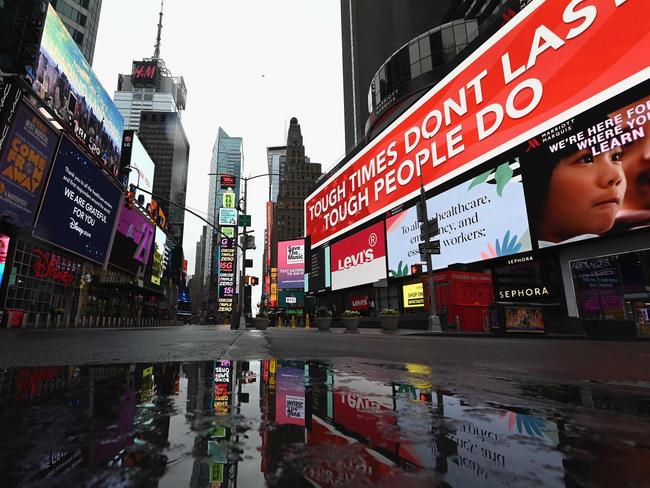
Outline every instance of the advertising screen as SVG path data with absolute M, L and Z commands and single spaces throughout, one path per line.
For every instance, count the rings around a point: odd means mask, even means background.
M 219 209 L 219 226 L 237 226 L 237 210 L 233 208 L 223 208 L 223 207 Z
M 125 204 L 121 208 L 109 260 L 111 264 L 140 277 L 144 274 L 150 255 L 155 236 L 155 227 L 139 209 L 129 209 Z
M 118 175 L 123 132 L 123 118 L 111 98 L 102 86 L 90 66 L 51 5 L 48 4 L 48 11 L 45 22 L 32 88 L 71 128 L 79 140 L 96 156 L 100 158 L 111 174 Z
M 17 226 L 32 226 L 34 214 L 44 187 L 58 140 L 57 134 L 45 124 L 38 115 L 21 102 L 16 107 L 11 125 L 4 139 L 4 143 L 0 148 L 0 218 Z
M 551 128 L 557 124 L 647 79 L 650 72 L 647 61 L 647 24 L 638 20 L 646 18 L 646 2 L 614 0 L 585 4 L 572 0 L 532 2 L 470 55 L 371 142 L 339 169 L 305 200 L 305 233 L 311 237 L 314 248 L 417 196 L 422 181 L 428 191 Z M 612 42 L 612 31 L 617 33 L 616 42 Z
M 305 401 L 304 370 L 299 368 L 282 366 L 276 370 L 276 422 L 281 425 L 291 424 L 292 425 L 305 426 Z
M 155 170 L 155 164 L 142 144 L 137 134 L 132 130 L 126 130 L 124 134 L 122 165 L 124 171 L 128 172 L 127 186 L 134 185 L 148 191 L 148 193 L 138 190 L 135 191 L 135 200 L 143 199 L 145 209 L 153 197 L 149 194 L 153 191 L 153 185 Z
M 156 227 L 155 232 L 155 238 L 152 255 L 151 278 L 151 283 L 160 287 L 165 269 L 165 259 L 167 235 L 162 230 Z
M 279 308 L 298 308 L 304 306 L 304 291 L 279 291 Z
M 33 233 L 35 237 L 47 241 L 100 264 L 104 264 L 108 256 L 108 247 L 110 242 L 122 195 L 122 191 L 104 174 L 98 166 L 84 155 L 73 142 L 64 136 L 60 144 Z
M 384 222 L 379 222 L 364 230 L 359 232 L 336 243 L 331 246 L 331 280 L 332 290 L 337 290 L 376 281 L 386 277 L 386 252 L 384 228 Z
M 527 203 L 530 210 L 531 229 L 537 244 L 541 248 L 607 235 L 615 235 L 650 226 L 650 166 L 647 159 L 650 149 L 649 123 L 650 111 L 650 82 L 644 82 L 536 136 L 521 150 Z
M 420 308 L 424 307 L 424 292 L 422 283 L 415 283 L 417 284 L 403 285 L 403 298 L 404 308 Z
M 278 281 L 277 283 L 279 288 L 287 288 L 304 289 L 304 250 L 305 252 L 304 240 L 294 240 L 290 241 L 284 241 L 278 242 L 278 252 L 277 256 L 278 264 Z
M 219 241 L 218 268 L 218 294 L 219 298 L 218 307 L 218 311 L 224 313 L 228 313 L 232 312 L 233 304 L 233 300 L 235 296 L 236 249 L 235 240 L 224 236 L 222 236 Z
M 159 68 L 157 60 L 153 60 L 149 61 L 133 61 L 131 77 L 131 82 L 133 86 L 144 87 L 144 86 L 151 87 L 155 87 L 159 76 Z
M 528 306 L 521 306 L 517 307 L 504 307 L 505 319 L 505 323 L 506 331 L 511 332 L 544 332 L 544 328 L 543 313 L 541 308 Z
M 428 200 L 427 209 L 429 218 L 437 217 L 439 226 L 440 255 L 432 255 L 434 269 L 443 268 L 453 263 L 467 263 L 532 250 L 519 160 L 515 158 L 501 162 L 487 171 Z M 422 262 L 418 248 L 421 239 L 416 207 L 412 207 L 386 220 L 389 266 L 389 275 L 393 277 L 405 276 L 411 273 L 411 264 Z
M 4 274 L 8 251 L 9 251 L 10 237 L 4 234 L 0 234 L 0 286 L 2 285 L 4 278 Z
M 310 267 L 308 275 L 308 291 L 318 291 L 326 288 L 326 277 L 329 273 L 329 260 L 326 260 L 325 252 L 325 248 L 321 246 L 321 247 L 311 250 L 309 257 L 310 261 Z
M 215 364 L 213 388 L 213 409 L 215 414 L 227 414 L 229 409 L 230 399 L 230 383 L 232 371 L 232 363 L 228 360 L 218 360 Z

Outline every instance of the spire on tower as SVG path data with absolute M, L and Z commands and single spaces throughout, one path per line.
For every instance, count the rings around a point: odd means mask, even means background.
M 154 54 L 153 58 L 155 59 L 159 59 L 160 55 L 161 35 L 162 28 L 163 8 L 163 1 L 165 0 L 161 0 L 161 5 L 160 9 L 159 18 L 158 28 L 156 41 Z

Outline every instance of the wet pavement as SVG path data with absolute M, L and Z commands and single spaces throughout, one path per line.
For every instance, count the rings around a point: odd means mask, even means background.
M 321 487 L 370 486 L 410 487 L 425 486 L 481 487 L 640 486 L 650 486 L 650 389 L 644 384 L 626 385 L 588 382 L 548 383 L 486 376 L 480 385 L 445 376 L 428 365 L 350 359 L 329 361 L 265 360 L 240 361 L 215 358 L 211 361 L 0 369 L 0 469 L 3 486 L 115 486 L 208 487 L 317 486 Z

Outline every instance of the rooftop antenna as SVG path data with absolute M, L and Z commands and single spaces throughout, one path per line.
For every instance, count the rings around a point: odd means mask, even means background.
M 160 9 L 159 18 L 158 28 L 156 41 L 154 54 L 153 58 L 155 59 L 159 59 L 160 55 L 161 35 L 162 28 L 163 8 L 163 4 L 164 0 L 161 0 L 161 5 Z

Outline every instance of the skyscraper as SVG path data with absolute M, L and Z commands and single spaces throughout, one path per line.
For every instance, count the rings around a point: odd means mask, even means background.
M 13 0 L 0 1 L 0 69 L 7 72 L 19 72 L 26 66 L 31 66 L 38 51 L 38 47 L 47 9 L 48 0 L 33 1 Z M 102 0 L 49 0 L 53 7 L 84 55 L 89 64 L 92 65 L 96 40 Z
M 183 78 L 172 76 L 160 54 L 160 42 L 162 26 L 162 10 L 159 15 L 158 34 L 153 57 L 133 61 L 131 74 L 119 74 L 114 100 L 125 121 L 125 129 L 137 130 L 140 139 L 156 166 L 154 180 L 153 193 L 161 198 L 156 200 L 168 216 L 170 233 L 182 244 L 184 224 L 184 210 L 164 201 L 169 200 L 183 207 L 185 206 L 188 168 L 190 147 L 182 123 L 181 115 L 185 107 L 187 92 Z
M 243 160 L 243 142 L 241 137 L 231 137 L 219 126 L 217 137 L 214 143 L 210 165 L 210 173 L 216 174 L 235 175 L 235 187 L 231 189 L 235 192 L 235 201 L 239 202 L 240 190 L 239 186 Z M 216 298 L 216 240 L 214 236 L 214 230 L 210 229 L 206 240 L 204 270 L 204 299 L 214 306 Z M 210 176 L 208 203 L 208 221 L 217 224 L 218 220 L 219 210 L 222 206 L 223 196 L 228 189 L 220 186 L 220 176 Z
M 57 12 L 74 40 L 80 48 L 88 62 L 92 65 L 94 53 L 100 14 L 102 4 L 102 0 L 50 0 L 50 2 Z
M 369 115 L 368 104 L 368 92 L 371 81 L 376 72 L 389 56 L 410 40 L 440 24 L 453 0 L 341 0 L 342 48 L 344 91 L 345 141 L 347 153 L 365 140 L 365 125 Z
M 272 263 L 277 263 L 277 243 L 281 241 L 301 238 L 304 234 L 303 208 L 304 200 L 312 189 L 316 181 L 321 174 L 321 165 L 317 163 L 311 163 L 305 152 L 300 126 L 297 119 L 293 117 L 290 121 L 287 138 L 286 160 L 284 167 L 283 176 L 280 180 L 278 197 L 274 205 L 273 216 L 273 229 L 271 240 Z
M 287 146 L 277 146 L 275 147 L 267 147 L 268 171 L 270 175 L 270 201 L 276 202 L 278 197 L 280 182 L 284 175 L 284 169 L 286 158 Z

